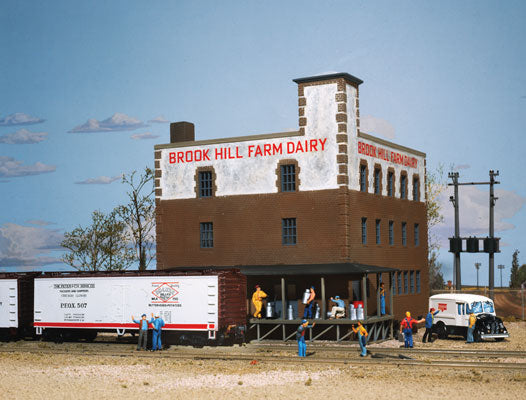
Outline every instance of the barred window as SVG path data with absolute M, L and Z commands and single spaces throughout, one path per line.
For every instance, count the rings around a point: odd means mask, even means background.
M 407 176 L 402 174 L 400 178 L 400 198 L 402 199 L 406 199 L 407 180 Z
M 199 197 L 211 197 L 212 195 L 212 172 L 210 171 L 200 171 L 199 174 Z
M 416 223 L 414 225 L 414 244 L 415 246 L 419 246 L 419 225 L 420 224 Z
M 388 172 L 388 196 L 392 197 L 393 196 L 394 188 L 394 176 L 393 172 Z
M 408 271 L 403 271 L 404 277 L 404 294 L 408 294 Z
M 282 245 L 295 245 L 297 239 L 296 222 L 296 218 L 283 218 L 282 221 Z
M 366 187 L 366 165 L 360 165 L 360 191 L 362 192 L 366 192 L 367 188 Z
M 402 245 L 405 246 L 407 245 L 407 231 L 406 222 L 402 222 Z
M 415 280 L 414 271 L 410 271 L 410 291 L 411 293 L 415 293 Z
M 396 272 L 393 272 L 392 275 L 392 287 L 391 289 L 394 295 L 398 294 L 397 293 L 397 287 Z
M 205 223 L 200 223 L 200 244 L 201 248 L 213 248 L 213 223 L 211 222 L 203 222 Z
M 281 175 L 281 192 L 294 192 L 296 189 L 296 173 L 294 164 L 280 165 Z
M 380 187 L 381 173 L 381 169 L 377 168 L 375 168 L 374 173 L 374 193 L 376 194 L 380 194 Z
M 402 273 L 400 270 L 397 274 L 397 279 L 398 293 L 400 296 L 403 292 L 401 291 L 403 290 L 402 283 Z
M 381 225 L 381 220 L 377 219 L 376 222 L 376 244 L 380 244 L 381 236 L 381 229 L 380 231 Z
M 389 245 L 394 245 L 394 223 L 393 221 L 389 221 Z
M 367 228 L 366 224 L 367 218 L 362 218 L 361 221 L 361 230 L 362 244 L 366 244 L 367 242 Z
M 413 200 L 415 201 L 419 201 L 419 180 L 416 176 L 413 180 Z
M 420 271 L 416 271 L 416 292 L 419 293 L 421 292 L 420 274 Z

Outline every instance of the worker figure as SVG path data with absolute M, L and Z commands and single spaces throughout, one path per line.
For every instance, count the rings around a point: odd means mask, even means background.
M 364 358 L 367 354 L 366 344 L 368 335 L 368 333 L 365 328 L 359 320 L 358 325 L 357 329 L 355 326 L 356 325 L 352 325 L 352 329 L 354 333 L 358 334 L 358 341 L 360 346 L 361 352 L 360 356 Z
M 406 314 L 406 318 L 403 319 L 400 325 L 400 333 L 404 333 L 404 348 L 413 348 L 413 338 L 412 334 L 413 326 L 417 324 L 425 321 L 425 319 L 417 320 L 413 319 L 409 311 Z
M 303 317 L 304 319 L 308 318 L 312 319 L 312 311 L 314 303 L 315 293 L 314 286 L 310 286 L 310 295 L 308 299 L 307 303 L 305 306 Z
M 152 323 L 153 327 L 152 347 L 152 351 L 161 350 L 162 350 L 161 335 L 161 331 L 165 324 L 164 319 L 160 318 L 159 313 L 155 313 L 155 318 Z M 154 316 L 153 312 L 152 314 L 152 318 Z
M 343 300 L 341 300 L 339 296 L 335 296 L 334 298 L 332 297 L 329 299 L 333 302 L 337 304 L 331 308 L 331 315 L 330 319 L 337 318 L 339 318 L 345 316 L 345 304 Z
M 430 310 L 425 319 L 425 327 L 426 329 L 421 342 L 426 343 L 426 337 L 430 344 L 433 340 L 432 339 L 432 329 L 434 318 L 435 315 L 439 313 L 440 310 L 435 310 L 434 308 L 430 308 Z
M 132 314 L 131 318 L 132 320 L 135 324 L 139 324 L 139 336 L 137 346 L 137 351 L 142 350 L 140 349 L 146 350 L 147 345 L 148 327 L 153 321 L 153 317 L 150 321 L 147 320 L 146 315 L 147 314 L 142 314 L 141 319 L 139 320 L 135 320 Z
M 261 289 L 259 285 L 255 285 L 255 291 L 252 296 L 252 303 L 254 304 L 255 310 L 254 314 L 253 314 L 255 318 L 261 318 L 262 300 L 262 299 L 267 297 L 267 294 L 263 291 Z
M 301 357 L 306 357 L 306 351 L 305 332 L 307 328 L 312 328 L 316 325 L 313 322 L 310 326 L 306 319 L 303 319 L 301 324 L 298 328 L 296 333 L 296 337 L 298 344 L 298 356 Z
M 385 283 L 381 282 L 379 292 L 380 290 L 380 313 L 382 316 L 386 314 L 385 307 L 385 291 L 384 284 Z
M 474 339 L 473 334 L 475 328 L 476 318 L 475 314 L 470 312 L 469 319 L 467 334 L 467 339 L 466 343 L 474 343 Z

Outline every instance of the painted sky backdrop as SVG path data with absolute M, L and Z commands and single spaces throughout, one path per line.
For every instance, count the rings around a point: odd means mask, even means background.
M 120 182 L 121 174 L 153 165 L 153 144 L 169 142 L 169 121 L 187 120 L 196 124 L 196 139 L 209 139 L 298 129 L 297 90 L 291 79 L 333 72 L 348 72 L 362 79 L 360 102 L 362 130 L 427 153 L 427 168 L 433 170 L 440 164 L 459 170 L 461 181 L 487 181 L 489 169 L 500 170 L 496 211 L 497 236 L 502 237 L 502 252 L 495 257 L 496 263 L 507 265 L 502 278 L 507 284 L 513 250 L 521 250 L 522 262 L 526 262 L 526 164 L 524 160 L 526 117 L 526 2 L 522 1 L 264 1 L 31 1 L 3 0 L 0 15 L 0 271 L 31 269 L 62 269 L 59 244 L 64 232 L 88 223 L 92 210 L 109 211 L 124 200 L 124 187 Z M 461 188 L 461 235 L 486 235 L 488 228 L 488 192 L 486 187 Z M 480 282 L 487 283 L 487 255 L 462 256 L 464 283 L 475 283 L 474 262 L 481 261 Z M 443 239 L 452 234 L 452 206 L 443 195 L 445 223 L 435 231 Z M 444 246 L 440 252 L 446 279 L 452 278 L 452 256 Z

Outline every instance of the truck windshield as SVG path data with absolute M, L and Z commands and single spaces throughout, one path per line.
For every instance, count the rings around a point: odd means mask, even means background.
M 471 305 L 471 312 L 475 314 L 481 313 L 483 312 L 482 303 L 480 302 L 473 302 Z
M 487 301 L 485 302 L 484 303 L 484 312 L 491 313 L 495 312 L 494 311 L 494 307 L 492 302 L 488 301 Z

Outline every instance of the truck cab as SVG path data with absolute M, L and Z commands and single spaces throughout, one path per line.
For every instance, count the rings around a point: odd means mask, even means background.
M 440 338 L 446 338 L 450 335 L 460 335 L 466 337 L 470 313 L 474 313 L 477 318 L 475 326 L 474 337 L 476 341 L 488 339 L 502 340 L 510 336 L 503 324 L 502 320 L 496 316 L 494 304 L 490 298 L 478 295 L 461 294 L 437 294 L 429 298 L 429 308 L 434 308 L 439 311 L 434 320 L 433 331 L 437 333 Z

